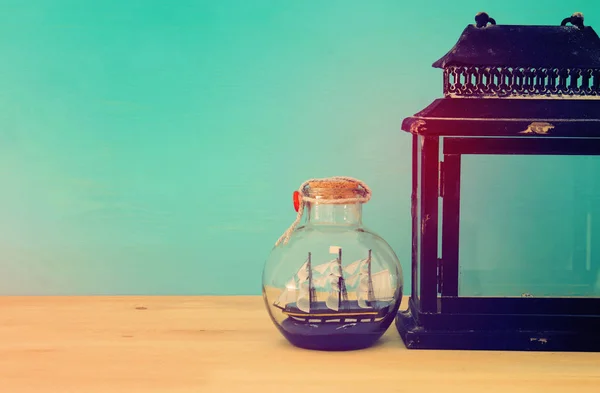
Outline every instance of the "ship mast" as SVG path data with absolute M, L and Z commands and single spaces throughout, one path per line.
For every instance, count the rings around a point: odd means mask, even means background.
M 372 262 L 371 255 L 372 251 L 370 249 L 368 252 L 368 301 L 370 302 L 374 302 L 375 300 L 373 284 L 371 269 L 371 260 Z
M 341 307 L 342 303 L 343 305 L 342 300 L 347 302 L 348 298 L 344 277 L 343 279 L 342 258 L 342 250 L 341 247 L 338 251 L 338 256 L 337 260 L 339 268 L 340 274 L 338 278 L 338 286 L 339 290 L 338 295 L 338 303 Z
M 313 302 L 316 298 L 316 295 L 315 288 L 313 284 L 312 274 L 311 257 L 311 252 L 308 252 L 308 259 L 307 268 L 308 272 L 309 294 L 309 302 L 311 309 L 312 307 Z

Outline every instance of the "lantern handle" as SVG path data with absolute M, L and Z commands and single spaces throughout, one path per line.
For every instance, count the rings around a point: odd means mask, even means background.
M 566 18 L 561 22 L 561 26 L 566 26 L 568 22 L 569 23 L 570 23 L 574 26 L 578 27 L 579 29 L 583 29 L 584 27 L 584 18 L 583 13 L 579 12 L 574 12 L 570 17 Z
M 489 23 L 493 25 L 497 25 L 495 19 L 491 18 L 486 12 L 478 12 L 475 17 L 476 25 L 478 28 L 482 28 L 487 26 L 488 24 Z

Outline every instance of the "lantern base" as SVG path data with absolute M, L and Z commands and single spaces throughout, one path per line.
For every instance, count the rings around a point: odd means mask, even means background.
M 413 313 L 410 306 L 407 311 L 399 312 L 396 319 L 396 327 L 407 349 L 467 350 L 539 351 L 600 352 L 600 334 L 587 330 L 546 330 L 542 327 L 536 330 L 510 329 L 451 329 L 444 323 L 448 321 L 448 316 L 439 314 L 430 313 L 426 314 L 427 326 L 419 325 L 419 312 Z M 488 319 L 490 315 L 478 314 L 453 314 L 451 318 L 472 321 L 474 325 L 478 325 L 478 320 Z M 505 315 L 507 319 L 515 317 L 514 315 Z

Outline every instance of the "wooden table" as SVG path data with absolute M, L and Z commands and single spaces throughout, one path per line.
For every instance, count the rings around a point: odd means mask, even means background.
M 225 393 L 262 392 L 290 393 L 295 392 L 364 392 L 444 392 L 511 393 L 524 392 L 565 393 L 600 392 L 600 353 L 549 353 L 426 351 L 406 350 L 392 325 L 378 346 L 366 350 L 338 353 L 308 351 L 292 347 L 282 338 L 266 314 L 261 297 L 0 297 L 0 393 L 35 392 L 67 393 L 120 392 L 221 392 Z

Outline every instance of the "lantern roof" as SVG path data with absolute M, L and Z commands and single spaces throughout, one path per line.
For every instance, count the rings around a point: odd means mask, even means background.
M 534 26 L 512 25 L 491 25 L 479 27 L 473 24 L 466 27 L 454 47 L 445 55 L 434 63 L 432 67 L 445 68 L 449 66 L 529 67 L 542 68 L 600 68 L 600 38 L 592 27 L 586 26 L 579 27 L 566 25 L 562 26 Z
M 593 29 L 583 24 L 583 14 L 577 13 L 564 19 L 559 26 L 541 26 L 497 25 L 495 20 L 484 13 L 478 13 L 475 19 L 477 24 L 466 27 L 454 48 L 432 65 L 443 70 L 443 84 L 444 98 L 436 99 L 431 105 L 403 121 L 402 130 L 420 135 L 455 136 L 525 136 L 588 137 L 600 138 L 600 39 Z

